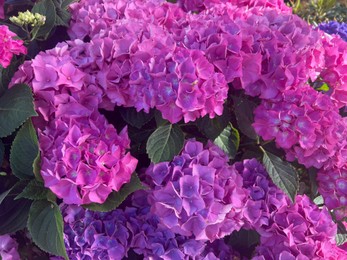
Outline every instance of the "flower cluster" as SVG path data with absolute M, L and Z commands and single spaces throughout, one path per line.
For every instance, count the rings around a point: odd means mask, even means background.
M 0 258 L 3 260 L 20 260 L 20 256 L 17 250 L 18 246 L 17 242 L 9 235 L 1 235 L 0 238 Z
M 244 228 L 257 230 L 258 231 L 268 228 L 271 222 L 273 212 L 275 212 L 282 207 L 290 204 L 288 197 L 271 181 L 268 174 L 262 164 L 261 164 L 255 159 L 251 159 L 236 163 L 232 165 L 234 171 L 241 175 L 243 179 L 243 188 L 249 191 L 249 196 L 245 205 L 244 218 L 246 221 Z
M 175 157 L 172 162 L 165 162 L 150 166 L 145 173 L 152 179 L 152 181 L 155 187 L 149 199 L 152 206 L 150 211 L 160 218 L 162 224 L 175 232 L 184 236 L 193 237 L 198 240 L 208 240 L 212 241 L 230 234 L 235 230 L 239 230 L 242 224 L 243 211 L 246 201 L 247 193 L 242 187 L 242 177 L 231 169 L 228 163 L 228 158 L 218 147 L 210 143 L 204 147 L 202 143 L 192 140 L 186 142 L 181 154 Z
M 185 10 L 185 11 L 190 12 L 199 12 L 212 7 L 217 4 L 224 3 L 231 3 L 240 7 L 246 6 L 249 7 L 253 7 L 257 6 L 262 7 L 270 7 L 273 9 L 279 10 L 283 13 L 291 13 L 291 8 L 286 5 L 283 1 L 279 0 L 191 0 L 193 1 L 185 0 L 177 0 L 177 4 Z
M 124 211 L 128 221 L 127 225 L 132 238 L 131 241 L 130 246 L 138 255 L 143 255 L 145 259 L 193 259 L 201 255 L 205 247 L 204 242 L 194 240 L 181 235 L 177 235 L 166 227 L 160 225 L 160 219 L 155 215 L 150 212 L 150 205 L 148 204 L 147 197 L 150 192 L 143 191 L 135 192 L 132 197 L 131 206 L 126 208 Z
M 94 212 L 75 205 L 63 205 L 62 210 L 64 221 L 64 240 L 69 258 L 73 260 L 86 259 L 118 259 L 120 260 L 127 255 L 129 232 L 125 225 L 126 223 L 126 219 L 123 211 L 117 210 L 107 213 Z
M 45 182 L 46 187 L 49 187 L 58 197 L 63 198 L 65 203 L 72 204 L 87 204 L 92 202 L 103 203 L 112 191 L 118 191 L 124 183 L 128 182 L 137 165 L 137 160 L 125 151 L 130 145 L 126 128 L 118 134 L 113 125 L 108 124 L 103 116 L 97 113 L 93 113 L 90 117 L 83 118 L 83 117 L 52 121 L 44 130 L 39 132 L 39 139 L 41 152 L 43 153 L 41 174 Z
M 337 109 L 333 104 L 327 95 L 322 94 L 308 86 L 297 90 L 287 91 L 283 94 L 281 102 L 269 102 L 263 101 L 261 105 L 254 110 L 255 118 L 255 122 L 253 126 L 257 132 L 265 140 L 270 140 L 275 139 L 277 145 L 286 151 L 288 160 L 292 161 L 296 158 L 301 163 L 307 167 L 313 167 L 320 168 L 325 165 L 337 162 L 342 165 L 346 162 L 346 158 L 342 155 L 338 155 L 339 147 L 345 143 L 344 138 L 347 134 L 344 121 L 341 118 Z
M 346 253 L 345 251 L 337 247 L 335 243 L 336 225 L 332 220 L 327 208 L 320 209 L 306 196 L 297 195 L 295 204 L 289 205 L 284 205 L 275 212 L 272 217 L 272 221 L 266 230 L 259 231 L 261 238 L 261 244 L 256 248 L 257 256 L 253 258 L 257 260 L 266 259 L 327 259 L 331 260 L 336 259 L 343 259 Z
M 46 17 L 38 13 L 32 13 L 28 10 L 25 12 L 20 12 L 19 11 L 18 16 L 14 16 L 10 17 L 10 21 L 17 25 L 21 26 L 25 25 L 29 25 L 32 27 L 45 25 Z
M 1 38 L 0 45 L 0 64 L 5 68 L 9 66 L 11 62 L 13 55 L 26 54 L 27 50 L 25 46 L 23 41 L 19 39 L 14 38 L 18 36 L 16 34 L 10 31 L 8 27 L 4 25 L 0 25 L 0 40 Z
M 319 24 L 318 27 L 321 30 L 329 34 L 336 34 L 340 36 L 343 40 L 347 41 L 347 25 L 346 23 L 342 23 L 335 21 L 330 21 L 328 22 Z

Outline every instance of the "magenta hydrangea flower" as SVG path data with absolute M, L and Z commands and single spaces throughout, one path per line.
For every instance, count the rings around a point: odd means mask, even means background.
M 243 188 L 247 189 L 249 193 L 248 199 L 245 205 L 244 218 L 247 221 L 243 228 L 257 230 L 257 231 L 268 228 L 271 224 L 272 215 L 280 208 L 290 204 L 290 200 L 288 198 L 271 180 L 263 165 L 255 159 L 251 159 L 236 163 L 232 166 L 234 170 L 243 177 Z
M 286 5 L 283 1 L 279 0 L 191 0 L 193 1 L 185 0 L 178 0 L 177 3 L 180 6 L 186 11 L 189 12 L 199 12 L 211 7 L 214 5 L 222 3 L 231 3 L 236 6 L 241 7 L 247 6 L 249 8 L 256 6 L 265 7 L 270 7 L 277 10 L 281 11 L 283 13 L 291 13 L 291 8 Z
M 19 260 L 21 259 L 19 254 L 17 250 L 18 250 L 18 244 L 10 235 L 6 234 L 7 235 L 1 235 L 0 238 L 0 258 L 3 260 Z
M 338 151 L 339 145 L 344 143 L 345 130 L 344 129 L 344 124 L 336 108 L 327 95 L 322 94 L 308 86 L 297 90 L 288 90 L 283 93 L 281 101 L 275 102 L 269 102 L 263 101 L 261 105 L 254 110 L 255 115 L 253 127 L 260 136 L 265 140 L 270 140 L 274 139 L 277 145 L 285 150 L 287 155 L 287 159 L 291 161 L 295 159 L 307 167 L 313 166 L 319 168 L 328 162 L 329 158 L 334 156 Z M 337 161 L 343 158 L 336 157 Z
M 50 188 L 57 196 L 63 199 L 65 203 L 72 204 L 85 204 L 93 202 L 103 203 L 112 191 L 118 191 L 124 183 L 129 182 L 132 174 L 136 167 L 138 161 L 125 150 L 130 146 L 130 141 L 127 135 L 127 128 L 125 128 L 118 134 L 113 125 L 108 124 L 103 116 L 97 113 L 93 113 L 90 117 L 79 117 L 52 121 L 46 128 L 39 131 L 39 139 L 42 158 L 41 174 L 45 182 L 45 186 Z
M 106 213 L 94 212 L 75 205 L 64 205 L 61 207 L 64 220 L 64 238 L 65 244 L 69 258 L 73 260 L 92 259 L 109 259 L 120 260 L 127 255 L 128 247 L 129 232 L 126 226 L 126 218 L 122 210 L 116 210 Z
M 257 255 L 254 259 L 260 260 L 261 259 L 340 259 L 332 257 L 342 256 L 346 253 L 335 245 L 335 237 L 337 229 L 327 209 L 324 207 L 320 209 L 306 196 L 297 195 L 295 204 L 289 205 L 284 205 L 274 213 L 269 227 L 265 230 L 258 231 L 261 236 L 261 244 L 256 249 Z
M 146 171 L 146 175 L 150 177 L 154 186 L 154 190 L 149 198 L 151 206 L 151 212 L 159 217 L 162 224 L 176 233 L 184 236 L 193 237 L 198 240 L 208 240 L 213 241 L 230 234 L 235 230 L 239 230 L 243 224 L 242 219 L 244 206 L 246 202 L 247 193 L 242 187 L 242 177 L 234 171 L 228 164 L 228 158 L 219 148 L 211 143 L 209 143 L 204 147 L 202 143 L 192 140 L 186 142 L 182 152 L 170 162 L 164 162 L 150 166 Z
M 13 55 L 26 54 L 27 50 L 25 46 L 23 41 L 19 39 L 14 38 L 18 36 L 17 35 L 9 30 L 9 28 L 5 25 L 0 25 L 0 40 L 1 38 L 0 45 L 0 64 L 5 68 L 9 66 L 11 62 Z M 2 8 L 1 9 L 3 10 L 3 6 Z M 1 17 L 1 12 L 0 15 Z
M 341 168 L 322 169 L 318 171 L 317 178 L 319 189 L 320 194 L 324 197 L 324 204 L 330 209 L 335 209 L 335 214 L 338 219 L 344 219 L 347 215 L 347 170 L 345 166 Z

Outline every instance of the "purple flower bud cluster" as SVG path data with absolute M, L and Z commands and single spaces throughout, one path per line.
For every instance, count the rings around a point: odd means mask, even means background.
M 342 22 L 341 23 L 336 21 L 331 21 L 323 23 L 322 23 L 318 25 L 318 28 L 323 31 L 329 34 L 336 34 L 340 36 L 344 41 L 347 41 L 347 24 Z
M 176 233 L 185 236 L 191 237 L 197 240 L 206 240 L 213 241 L 230 234 L 235 230 L 239 230 L 242 225 L 243 210 L 245 206 L 247 196 L 247 192 L 242 188 L 242 177 L 234 171 L 228 164 L 228 158 L 219 148 L 211 143 L 209 143 L 204 147 L 202 143 L 192 140 L 186 142 L 181 154 L 175 157 L 172 162 L 164 162 L 152 165 L 147 169 L 146 173 L 152 180 L 154 187 L 152 194 L 149 198 L 151 206 L 151 212 L 159 217 L 162 224 Z
M 1 235 L 0 238 L 0 258 L 3 260 L 20 260 L 20 256 L 17 250 L 18 250 L 18 244 L 10 235 L 6 234 L 7 235 Z

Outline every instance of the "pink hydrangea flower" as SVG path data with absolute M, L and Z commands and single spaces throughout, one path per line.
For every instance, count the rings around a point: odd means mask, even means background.
M 335 241 L 335 237 L 337 229 L 336 225 L 332 220 L 327 208 L 320 209 L 306 196 L 297 195 L 295 204 L 289 205 L 285 205 L 273 214 L 271 224 L 267 230 L 260 231 L 261 239 L 261 244 L 256 249 L 257 255 L 254 259 L 258 260 L 265 259 L 344 259 L 339 257 L 345 256 L 345 252 L 336 246 Z
M 27 50 L 25 46 L 23 41 L 19 39 L 14 38 L 18 36 L 16 34 L 10 31 L 8 27 L 4 25 L 0 25 L 0 40 L 1 38 L 0 45 L 0 64 L 5 68 L 9 66 L 11 62 L 13 55 L 26 54 Z
M 283 148 L 287 154 L 287 159 L 291 161 L 295 159 L 307 167 L 313 166 L 319 168 L 328 163 L 329 159 L 335 155 L 338 151 L 339 145 L 342 144 L 345 136 L 344 124 L 338 111 L 328 96 L 318 92 L 308 86 L 297 90 L 288 90 L 283 92 L 281 101 L 275 102 L 271 102 L 263 101 L 261 105 L 254 111 L 255 117 L 253 126 L 258 134 L 265 140 L 269 140 L 274 139 L 278 147 Z
M 103 203 L 112 191 L 119 191 L 122 185 L 130 181 L 131 175 L 134 171 L 138 161 L 125 150 L 129 148 L 130 141 L 127 135 L 127 128 L 125 128 L 118 134 L 115 128 L 111 125 L 107 123 L 105 118 L 98 113 L 94 113 L 87 117 L 72 117 L 68 119 L 57 119 L 53 121 L 45 128 L 39 131 L 39 139 L 42 158 L 41 174 L 45 182 L 45 186 L 51 189 L 58 197 L 63 199 L 66 204 L 87 204 L 92 202 Z

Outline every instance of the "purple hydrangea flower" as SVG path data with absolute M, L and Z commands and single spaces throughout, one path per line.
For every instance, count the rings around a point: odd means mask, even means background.
M 249 191 L 249 196 L 245 205 L 244 216 L 246 223 L 244 228 L 257 230 L 257 231 L 268 228 L 271 223 L 272 214 L 282 207 L 290 204 L 290 200 L 288 198 L 271 180 L 263 165 L 255 159 L 234 163 L 232 167 L 235 171 L 243 177 L 243 187 Z
M 257 255 L 254 259 L 258 260 L 263 259 L 342 259 L 345 255 L 345 251 L 337 247 L 335 243 L 336 225 L 332 220 L 327 208 L 320 209 L 306 196 L 297 195 L 295 204 L 289 205 L 284 205 L 275 212 L 272 217 L 271 225 L 265 230 L 260 231 L 261 239 L 261 244 L 256 249 Z
M 336 34 L 340 36 L 344 41 L 347 41 L 347 24 L 342 22 L 341 23 L 336 21 L 330 21 L 328 22 L 319 24 L 318 27 L 321 30 L 329 34 Z
M 127 255 L 128 247 L 129 232 L 126 226 L 126 218 L 122 210 L 116 210 L 108 213 L 94 212 L 75 205 L 62 205 L 62 212 L 64 220 L 64 239 L 68 255 L 72 260 L 83 259 L 121 259 Z
M 198 240 L 208 240 L 212 241 L 230 234 L 235 230 L 239 230 L 243 224 L 242 219 L 244 206 L 246 201 L 247 193 L 242 187 L 242 177 L 231 168 L 228 164 L 228 158 L 219 148 L 211 143 L 209 143 L 204 147 L 202 143 L 192 140 L 186 142 L 182 152 L 169 163 L 165 162 L 150 166 L 146 171 L 146 175 L 150 177 L 153 181 L 154 190 L 149 198 L 151 206 L 151 212 L 159 217 L 162 224 L 176 233 L 184 236 L 193 237 Z
M 1 235 L 0 238 L 0 258 L 3 260 L 20 260 L 20 256 L 17 250 L 18 248 L 18 244 L 15 239 L 13 239 L 10 235 L 6 234 L 7 235 Z

